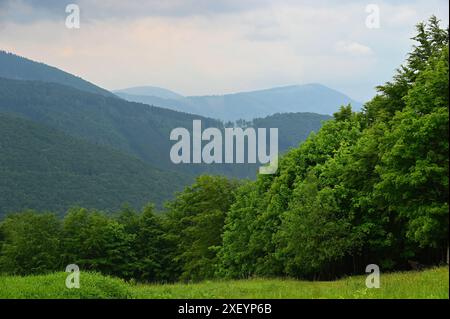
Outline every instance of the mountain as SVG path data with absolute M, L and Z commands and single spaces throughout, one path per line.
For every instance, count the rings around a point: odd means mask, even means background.
M 127 101 L 141 103 L 153 106 L 158 106 L 177 111 L 182 112 L 193 114 L 198 114 L 192 111 L 195 109 L 195 105 L 191 105 L 184 97 L 177 99 L 169 99 L 155 96 L 141 95 L 136 95 L 114 91 L 117 96 Z
M 168 139 L 173 128 L 186 128 L 191 131 L 193 120 L 201 120 L 203 128 L 212 127 L 224 129 L 223 122 L 205 117 L 139 103 L 129 102 L 82 79 L 53 67 L 0 51 L 0 155 L 0 214 L 28 208 L 61 212 L 74 205 L 110 210 L 116 209 L 126 202 L 137 208 L 150 201 L 159 205 L 176 191 L 191 182 L 193 176 L 204 173 L 254 178 L 259 164 L 190 164 L 174 165 L 170 159 L 170 150 L 175 142 Z M 241 121 L 241 127 L 270 128 L 279 127 L 279 144 L 280 152 L 297 145 L 306 138 L 311 131 L 317 131 L 329 116 L 309 113 L 286 113 L 257 118 L 250 122 Z M 179 101 L 179 108 L 192 107 L 190 99 L 162 89 L 144 87 L 128 91 L 132 93 L 155 94 L 159 96 L 141 95 L 162 101 Z
M 256 91 L 214 96 L 198 96 L 188 97 L 189 101 L 196 105 L 197 109 L 202 110 L 202 115 L 207 116 L 214 116 L 226 120 L 230 120 L 242 118 L 247 119 L 269 115 L 276 113 L 299 112 L 310 112 L 331 115 L 338 110 L 340 106 L 350 103 L 359 109 L 361 104 L 353 100 L 347 96 L 335 90 L 319 84 L 307 84 L 282 87 Z
M 0 50 L 0 77 L 19 80 L 31 80 L 55 83 L 66 85 L 84 91 L 99 94 L 105 96 L 114 96 L 112 93 L 78 77 L 51 66 L 24 58 L 17 55 Z
M 165 200 L 169 199 L 173 193 L 192 181 L 191 176 L 157 169 L 131 156 L 110 148 L 94 144 L 70 136 L 65 133 L 19 117 L 0 113 L 0 220 L 5 213 L 31 208 L 39 210 L 48 210 L 60 213 L 75 205 L 106 210 L 117 209 L 126 202 L 139 209 L 149 201 L 160 205 Z
M 208 173 L 239 177 L 255 177 L 257 165 L 243 164 L 239 165 L 229 164 L 173 164 L 170 159 L 170 150 L 174 142 L 169 139 L 171 130 L 179 127 L 191 129 L 193 120 L 198 119 L 202 121 L 203 128 L 210 127 L 223 128 L 223 123 L 211 119 L 138 103 L 129 102 L 113 97 L 107 97 L 82 91 L 60 84 L 31 81 L 20 81 L 0 78 L 0 112 L 19 115 L 28 119 L 64 132 L 74 137 L 83 139 L 95 144 L 104 145 L 134 156 L 159 169 L 177 171 L 188 174 Z M 254 125 L 279 128 L 279 143 L 281 152 L 289 147 L 296 146 L 313 130 L 317 131 L 321 126 L 321 122 L 330 117 L 320 115 L 286 114 L 255 120 Z
M 179 94 L 169 90 L 163 88 L 152 86 L 137 86 L 139 87 L 134 87 L 118 90 L 113 91 L 113 93 L 126 94 L 130 95 L 145 96 L 151 96 L 160 98 L 165 99 L 178 99 L 183 98 L 183 96 Z
M 193 119 L 201 119 L 206 126 L 218 127 L 222 124 L 213 120 L 138 103 L 128 102 L 115 97 L 107 97 L 82 91 L 61 84 L 32 81 L 20 81 L 0 78 L 0 112 L 12 113 L 53 128 L 63 131 L 72 136 L 84 139 L 96 144 L 105 145 L 129 154 L 162 169 L 186 171 L 198 173 L 206 169 L 195 165 L 187 165 L 183 166 L 172 164 L 170 160 L 170 149 L 173 143 L 169 138 L 171 130 L 178 127 L 191 128 Z
M 331 115 L 338 110 L 341 105 L 346 105 L 350 103 L 356 111 L 363 105 L 340 92 L 320 84 L 306 84 L 281 87 L 262 90 L 223 95 L 193 96 L 172 98 L 159 96 L 153 96 L 142 91 L 137 91 L 141 94 L 133 94 L 132 91 L 125 91 L 117 92 L 118 96 L 129 101 L 134 101 L 199 115 L 207 117 L 215 118 L 226 121 L 234 121 L 238 119 L 242 119 L 249 120 L 258 117 L 262 117 L 279 113 L 290 113 L 307 112 Z
M 141 103 L 150 105 L 163 107 L 177 111 L 190 113 L 195 114 L 199 114 L 191 111 L 194 106 L 189 104 L 185 97 L 177 93 L 163 88 L 151 86 L 140 86 L 138 87 L 134 87 L 118 90 L 114 90 L 113 93 L 117 96 L 128 101 Z
M 322 125 L 323 122 L 332 119 L 331 116 L 312 113 L 279 113 L 263 118 L 257 118 L 253 120 L 251 126 L 257 128 L 267 128 L 274 127 L 279 129 L 279 148 L 280 152 L 284 152 L 293 147 L 297 147 L 313 132 L 317 132 Z

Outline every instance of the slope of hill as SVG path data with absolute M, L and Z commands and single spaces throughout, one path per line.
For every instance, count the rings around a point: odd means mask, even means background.
M 170 149 L 174 143 L 169 138 L 171 130 L 178 127 L 191 129 L 193 119 L 200 119 L 204 128 L 209 127 L 223 128 L 223 123 L 211 119 L 137 103 L 128 102 L 117 98 L 106 97 L 81 91 L 58 84 L 29 81 L 20 81 L 0 78 L 0 112 L 7 112 L 20 115 L 29 119 L 65 132 L 78 138 L 82 138 L 91 142 L 109 146 L 130 154 L 137 157 L 154 166 L 162 169 L 177 170 L 181 172 L 190 174 L 209 173 L 216 173 L 239 177 L 254 177 L 256 172 L 256 166 L 243 164 L 239 165 L 227 164 L 191 164 L 175 165 L 170 160 Z M 326 116 L 316 116 L 304 118 L 301 114 L 295 115 L 276 115 L 272 124 L 271 117 L 254 122 L 259 126 L 263 123 L 269 127 L 279 127 L 280 152 L 291 146 L 296 146 L 313 130 L 318 130 L 321 125 L 321 121 L 330 118 Z M 299 134 L 291 135 L 294 130 Z M 296 141 L 296 135 L 301 139 Z
M 29 81 L 19 81 L 0 78 L 0 111 L 19 114 L 29 119 L 63 131 L 73 136 L 86 139 L 92 142 L 110 146 L 136 156 L 148 162 L 167 168 L 171 141 L 169 140 L 170 132 L 173 128 L 192 126 L 192 120 L 199 117 L 141 104 L 128 102 L 122 100 L 89 93 L 58 84 Z M 212 123 L 204 118 L 205 122 Z
M 107 147 L 95 145 L 69 136 L 57 130 L 18 117 L 0 113 L 0 220 L 5 213 L 30 208 L 40 210 L 49 210 L 61 213 L 73 205 L 109 210 L 118 209 L 125 201 L 138 209 L 149 201 L 160 205 L 163 200 L 169 199 L 174 192 L 191 182 L 191 176 L 157 169 L 137 159 Z
M 279 149 L 282 153 L 292 147 L 296 147 L 307 138 L 311 132 L 317 132 L 322 125 L 323 121 L 327 121 L 333 118 L 331 116 L 312 113 L 286 113 L 280 114 L 278 113 L 273 115 L 262 118 L 257 118 L 252 121 L 252 126 L 258 128 L 269 128 L 271 127 L 278 128 L 279 132 Z
M 352 104 L 353 109 L 357 110 L 361 108 L 361 103 L 354 100 L 342 93 L 320 84 L 308 84 L 304 85 L 297 85 L 254 91 L 223 95 L 195 96 L 172 98 L 144 94 L 146 91 L 139 91 L 140 94 L 136 94 L 131 91 L 121 91 L 116 94 L 126 100 L 144 103 L 200 115 L 227 121 L 230 120 L 244 119 L 249 120 L 258 117 L 262 117 L 279 113 L 286 113 L 307 112 L 330 115 L 337 111 L 341 105 Z
M 114 96 L 112 93 L 78 77 L 43 63 L 40 63 L 0 50 L 0 77 L 19 80 L 32 80 L 62 84 L 76 88 L 81 90 L 106 96 Z

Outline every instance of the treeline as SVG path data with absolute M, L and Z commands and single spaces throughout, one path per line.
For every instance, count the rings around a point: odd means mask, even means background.
M 188 187 L 174 200 L 168 204 L 169 213 L 165 214 L 156 214 L 153 205 L 148 205 L 139 212 L 126 205 L 116 213 L 108 215 L 100 211 L 81 208 L 71 208 L 62 219 L 51 213 L 41 213 L 29 211 L 9 215 L 0 223 L 0 273 L 24 275 L 64 270 L 68 264 L 77 264 L 82 271 L 95 271 L 128 279 L 149 282 L 164 282 L 182 279 L 201 279 L 215 277 L 215 266 L 217 262 L 217 251 L 221 245 L 221 237 L 226 213 L 230 208 L 239 182 L 222 177 L 200 176 L 194 185 Z
M 357 114 L 346 105 L 315 134 L 310 135 L 306 141 L 282 157 L 276 175 L 259 175 L 256 181 L 237 181 L 215 176 L 201 176 L 168 204 L 163 214 L 155 214 L 151 205 L 138 213 L 126 207 L 112 216 L 84 209 L 71 209 L 62 221 L 50 214 L 23 213 L 8 216 L 0 225 L 0 272 L 23 274 L 60 270 L 67 264 L 75 263 L 85 270 L 95 270 L 125 278 L 148 281 L 198 280 L 212 278 L 246 278 L 252 276 L 290 276 L 300 278 L 331 279 L 344 274 L 361 273 L 367 264 L 378 264 L 383 271 L 409 268 L 408 261 L 430 264 L 444 263 L 448 249 L 449 139 L 448 30 L 441 29 L 436 18 L 432 17 L 427 23 L 418 24 L 417 42 L 404 65 L 399 68 L 392 81 L 378 87 L 378 94 Z
M 274 175 L 260 175 L 257 180 L 242 187 L 237 192 L 236 199 L 226 217 L 222 247 L 219 253 L 219 271 L 223 276 L 235 277 L 288 275 L 296 277 L 331 278 L 344 274 L 363 272 L 367 264 L 376 263 L 384 270 L 408 268 L 408 261 L 419 261 L 427 264 L 445 261 L 448 246 L 449 116 L 448 30 L 441 29 L 437 18 L 431 17 L 428 23 L 417 24 L 416 42 L 404 65 L 398 69 L 392 81 L 378 87 L 378 94 L 366 105 L 361 113 L 353 113 L 350 106 L 344 107 L 334 115 L 335 120 L 327 122 L 317 134 L 313 134 L 298 148 L 293 150 L 281 159 L 278 173 Z
M 376 263 L 384 270 L 405 268 L 410 260 L 419 260 L 424 263 L 435 263 L 444 260 L 448 241 L 448 163 L 449 124 L 448 119 L 449 96 L 448 89 L 448 30 L 441 29 L 436 18 L 432 17 L 427 24 L 421 23 L 417 25 L 416 45 L 408 56 L 406 63 L 395 74 L 393 81 L 378 87 L 378 94 L 358 113 L 353 113 L 348 105 L 334 115 L 335 120 L 327 122 L 317 134 L 313 134 L 298 148 L 293 150 L 281 159 L 278 175 L 260 176 L 256 182 L 248 184 L 238 190 L 236 199 L 227 215 L 220 258 L 220 270 L 223 275 L 234 277 L 288 275 L 298 277 L 330 278 L 343 274 L 362 272 L 367 264 Z

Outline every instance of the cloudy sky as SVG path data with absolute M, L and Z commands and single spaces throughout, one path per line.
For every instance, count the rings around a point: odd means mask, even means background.
M 218 94 L 305 83 L 321 83 L 341 91 L 360 101 L 368 100 L 374 93 L 373 87 L 390 79 L 394 70 L 404 59 L 412 44 L 409 39 L 414 33 L 414 25 L 434 14 L 448 26 L 448 0 L 351 1 L 347 0 L 151 0 L 144 1 L 124 0 L 0 0 L 0 48 L 68 71 L 108 89 L 116 89 L 140 85 L 150 85 L 164 87 L 186 95 Z M 78 4 L 81 12 L 80 29 L 68 29 L 65 25 L 66 16 L 65 7 L 70 3 Z M 375 3 L 380 9 L 380 28 L 368 28 L 366 6 Z

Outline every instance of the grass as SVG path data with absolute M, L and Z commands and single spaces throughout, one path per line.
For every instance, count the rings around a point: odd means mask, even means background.
M 84 299 L 95 298 L 132 298 L 130 286 L 121 279 L 113 278 L 94 273 L 80 273 L 80 289 L 70 289 L 66 288 L 65 283 L 68 273 L 59 272 L 51 274 L 19 277 L 20 276 L 0 276 L 0 298 L 5 299 L 48 299 L 59 298 L 57 299 L 80 298 Z
M 216 281 L 208 281 L 191 284 L 131 284 L 119 279 L 92 273 L 81 273 L 80 280 L 81 289 L 67 289 L 65 285 L 66 273 L 57 273 L 44 275 L 20 277 L 14 276 L 0 276 L 0 298 L 140 298 L 144 299 L 153 298 L 171 298 L 186 299 L 209 298 L 242 298 L 246 299 L 259 298 L 300 298 L 304 299 L 319 298 L 347 299 L 374 298 L 403 299 L 410 298 L 420 299 L 429 298 L 449 299 L 449 272 L 447 267 L 441 267 L 419 272 L 401 272 L 381 275 L 381 287 L 377 289 L 368 289 L 365 285 L 366 276 L 355 276 L 329 282 L 315 282 L 286 279 L 259 279 Z

